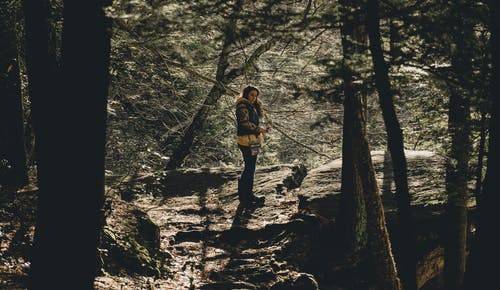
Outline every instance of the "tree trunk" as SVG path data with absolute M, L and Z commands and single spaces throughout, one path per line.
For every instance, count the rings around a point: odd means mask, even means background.
M 49 6 L 47 1 L 33 1 L 25 0 L 24 4 L 26 27 L 26 55 L 35 130 L 39 193 L 30 275 L 30 289 L 65 289 L 69 286 L 76 289 L 92 289 L 97 265 L 97 247 L 102 216 L 101 211 L 104 194 L 104 156 L 110 37 L 108 29 L 109 23 L 103 13 L 101 1 L 65 1 L 64 7 L 62 68 L 59 72 L 56 66 L 55 54 L 49 50 L 48 24 Z
M 483 161 L 485 153 L 486 138 L 487 124 L 486 111 L 482 110 L 481 109 L 480 132 L 480 138 L 478 150 L 478 161 L 476 171 L 476 181 L 475 192 L 474 196 L 476 197 L 480 195 L 482 187 L 483 177 Z
M 17 15 L 16 11 L 9 11 L 15 7 L 11 2 L 10 5 L 2 5 L 0 8 L 0 118 L 0 187 L 7 186 L 20 187 L 28 184 L 28 178 L 24 137 L 23 114 L 18 54 L 18 50 L 16 45 L 17 41 L 15 33 L 16 19 L 11 15 Z
M 412 214 L 410 201 L 410 196 L 408 188 L 407 165 L 404 149 L 404 144 L 402 131 L 394 108 L 393 97 L 388 74 L 388 67 L 384 59 L 380 34 L 378 10 L 378 0 L 368 0 L 367 7 L 367 24 L 370 42 L 370 47 L 375 74 L 375 79 L 384 121 L 387 133 L 388 148 L 391 154 L 396 191 L 396 197 L 398 208 L 398 215 L 400 222 L 398 235 L 399 247 L 395 250 L 399 272 L 405 290 L 417 290 L 416 277 L 416 240 L 415 223 Z
M 492 78 L 490 91 L 491 105 L 489 128 L 489 137 L 487 159 L 487 166 L 483 186 L 481 193 L 476 199 L 478 209 L 477 234 L 477 244 L 473 245 L 471 255 L 474 255 L 473 264 L 468 266 L 473 267 L 471 275 L 471 282 L 469 282 L 466 289 L 487 289 L 498 283 L 497 272 L 497 268 L 491 265 L 498 263 L 499 249 L 500 240 L 498 236 L 498 206 L 500 203 L 500 156 L 498 153 L 498 138 L 500 135 L 498 122 L 500 110 L 499 98 L 500 86 L 500 58 L 499 54 L 500 46 L 500 14 L 498 13 L 496 1 L 488 1 L 488 5 L 490 10 L 490 29 L 491 35 L 490 40 L 492 63 Z
M 342 249 L 345 256 L 346 261 L 355 265 L 360 259 L 360 254 L 365 247 L 367 242 L 366 223 L 366 213 L 358 169 L 353 162 L 354 158 L 353 135 L 354 110 L 351 103 L 356 94 L 356 87 L 353 83 L 354 81 L 352 63 L 352 59 L 356 57 L 356 53 L 361 51 L 353 41 L 355 34 L 355 28 L 352 20 L 354 16 L 351 9 L 354 6 L 348 1 L 341 1 L 342 9 L 342 15 L 341 37 L 343 52 L 343 66 L 344 100 L 343 135 L 342 144 L 342 166 L 341 189 L 341 205 L 337 220 Z
M 467 187 L 469 148 L 469 116 L 469 103 L 466 97 L 454 91 L 450 97 L 449 120 L 449 131 L 451 136 L 452 142 L 446 166 L 446 188 L 448 196 L 447 207 L 447 218 L 445 256 L 445 277 L 446 289 L 451 290 L 460 289 L 465 271 L 467 229 Z
M 469 289 L 475 289 L 477 284 L 476 280 L 481 269 L 480 255 L 479 253 L 481 245 L 477 237 L 479 232 L 481 232 L 479 223 L 476 223 L 476 235 L 471 238 L 469 254 L 467 257 L 466 265 L 466 269 L 464 274 L 463 287 L 464 290 Z M 481 213 L 481 193 L 483 189 L 483 162 L 485 154 L 487 133 L 487 110 L 481 107 L 480 134 L 480 138 L 478 152 L 478 161 L 476 169 L 476 179 L 474 191 L 474 196 L 476 199 L 476 207 L 479 216 Z
M 345 255 L 344 260 L 355 265 L 359 262 L 361 253 L 365 247 L 367 242 L 366 223 L 366 215 L 365 204 L 362 193 L 362 186 L 359 177 L 358 169 L 354 162 L 354 158 L 353 135 L 353 126 L 354 112 L 352 106 L 349 102 L 354 96 L 353 87 L 351 82 L 349 72 L 344 71 L 344 113 L 343 128 L 341 190 L 341 205 L 337 220 L 338 227 L 340 235 L 342 251 Z
M 31 260 L 29 289 L 40 289 L 47 285 L 47 281 L 44 281 L 44 277 L 51 277 L 44 272 L 47 268 L 45 263 L 57 260 L 59 251 L 54 252 L 55 260 L 49 259 L 47 250 L 51 234 L 56 231 L 57 222 L 49 218 L 52 210 L 50 203 L 52 198 L 55 181 L 55 174 L 50 166 L 51 154 L 50 150 L 51 128 L 51 112 L 44 112 L 44 105 L 49 108 L 54 108 L 53 91 L 54 80 L 56 73 L 56 68 L 55 50 L 49 50 L 49 27 L 48 18 L 50 14 L 48 0 L 40 1 L 23 0 L 23 4 L 25 23 L 26 42 L 25 49 L 26 65 L 28 78 L 32 117 L 34 125 L 35 141 L 35 151 L 37 170 L 37 181 L 39 189 L 39 195 L 36 216 L 35 232 Z M 53 251 L 56 249 L 48 249 Z
M 166 167 L 167 170 L 175 169 L 181 166 L 185 158 L 189 154 L 189 150 L 195 138 L 200 133 L 198 133 L 202 128 L 213 106 L 215 106 L 220 97 L 225 93 L 225 89 L 221 86 L 216 84 L 212 88 L 209 93 L 202 106 L 195 115 L 190 125 L 183 136 L 179 145 L 174 150 Z M 243 0 L 237 0 L 233 11 L 225 27 L 224 36 L 224 40 L 221 52 L 219 57 L 216 74 L 216 81 L 220 82 L 223 86 L 227 83 L 223 82 L 225 71 L 229 64 L 228 60 L 231 47 L 235 41 L 235 37 L 237 17 L 243 7 Z
M 354 158 L 354 163 L 357 167 L 362 185 L 366 209 L 367 228 L 369 251 L 373 258 L 373 262 L 378 288 L 386 290 L 400 290 L 401 288 L 396 269 L 394 259 L 392 253 L 390 240 L 386 225 L 382 203 L 373 165 L 366 133 L 366 128 L 364 125 L 362 106 L 359 96 L 355 96 L 349 103 L 353 108 L 354 115 L 353 130 L 353 147 L 355 151 Z
M 461 28 L 452 34 L 456 47 L 452 53 L 452 68 L 454 75 L 458 77 L 463 87 L 454 86 L 450 88 L 449 115 L 448 126 L 451 142 L 446 165 L 447 212 L 446 210 L 447 223 L 445 235 L 445 267 L 444 272 L 445 286 L 446 290 L 457 290 L 461 288 L 465 271 L 466 257 L 467 224 L 468 172 L 470 148 L 470 102 L 468 94 L 470 93 L 470 83 L 472 79 L 470 51 L 467 43 L 471 41 L 473 32 L 471 27 L 462 24 L 462 19 L 460 15 L 466 14 L 466 6 L 463 0 L 453 4 L 452 10 L 456 16 L 456 25 Z
M 390 56 L 392 61 L 397 61 L 401 57 L 402 53 L 400 45 L 402 43 L 401 40 L 401 36 L 399 30 L 398 20 L 395 18 L 391 18 L 387 21 L 389 21 L 389 32 L 390 36 L 389 38 Z
M 191 123 L 188 128 L 185 132 L 182 138 L 180 143 L 174 150 L 168 163 L 166 167 L 167 170 L 175 169 L 181 166 L 184 160 L 187 156 L 194 140 L 199 133 L 203 128 L 205 121 L 209 115 L 210 112 L 219 99 L 226 91 L 216 85 L 214 85 L 208 95 L 203 104 L 194 117 Z

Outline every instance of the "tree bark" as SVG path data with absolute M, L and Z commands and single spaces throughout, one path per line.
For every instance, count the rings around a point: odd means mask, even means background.
M 476 171 L 476 181 L 475 192 L 474 196 L 476 197 L 480 195 L 482 189 L 483 175 L 483 161 L 485 154 L 486 137 L 487 129 L 487 123 L 486 112 L 482 108 L 481 112 L 480 127 L 480 138 L 478 150 L 478 161 Z
M 3 5 L 0 8 L 0 118 L 0 187 L 5 186 L 21 187 L 28 184 L 28 177 L 24 139 L 23 114 L 19 65 L 17 42 L 15 31 L 16 19 L 12 15 L 17 15 L 16 11 L 9 10 L 18 8 L 7 0 L 6 2 L 11 5 Z
M 472 79 L 470 48 L 467 43 L 471 41 L 473 28 L 463 24 L 463 20 L 460 16 L 467 12 L 466 1 L 459 1 L 452 4 L 452 9 L 458 29 L 452 35 L 455 47 L 452 51 L 452 70 L 455 76 L 460 80 L 461 86 L 450 86 L 450 91 L 448 129 L 451 140 L 446 166 L 447 208 L 446 212 L 447 224 L 445 231 L 445 267 L 444 272 L 445 286 L 446 290 L 459 290 L 462 286 L 466 261 L 467 222 L 467 210 L 468 190 L 467 186 L 469 173 L 468 172 L 470 149 L 470 102 L 468 94 L 470 93 L 470 83 Z
M 387 21 L 389 21 L 389 32 L 390 36 L 389 38 L 390 56 L 392 61 L 398 61 L 402 54 L 400 44 L 401 46 L 401 36 L 399 31 L 400 27 L 400 25 L 398 25 L 398 21 L 397 18 L 391 18 Z
M 343 51 L 343 66 L 344 100 L 343 132 L 342 143 L 342 166 L 341 189 L 341 205 L 337 220 L 340 239 L 342 240 L 341 245 L 346 261 L 355 265 L 360 259 L 361 252 L 366 246 L 367 241 L 365 204 L 362 192 L 363 189 L 359 177 L 358 169 L 354 162 L 355 148 L 353 145 L 353 127 L 355 115 L 354 108 L 351 101 L 356 97 L 356 86 L 353 84 L 354 80 L 352 64 L 352 59 L 356 57 L 356 53 L 363 51 L 354 42 L 356 29 L 353 25 L 353 21 L 354 16 L 351 9 L 355 6 L 350 1 L 344 0 L 340 2 L 342 8 L 341 19 L 342 17 L 341 35 L 341 39 Z M 357 41 L 363 41 L 358 36 Z
M 360 98 L 355 96 L 350 102 L 353 107 L 354 114 L 353 131 L 353 148 L 357 148 L 358 152 L 354 156 L 354 163 L 358 170 L 362 186 L 366 209 L 368 243 L 375 271 L 377 282 L 379 289 L 390 290 L 400 290 L 401 288 L 394 260 L 392 253 L 390 240 L 386 225 L 383 207 L 372 161 L 364 123 L 362 107 Z
M 65 1 L 62 48 L 62 68 L 57 68 L 54 51 L 49 51 L 48 1 L 35 1 L 25 0 L 24 4 L 26 27 L 26 55 L 35 132 L 39 191 L 35 232 L 31 262 L 29 289 L 92 289 L 97 266 L 97 247 L 102 216 L 101 211 L 104 194 L 104 155 L 110 38 L 108 21 L 104 15 L 101 1 Z
M 490 11 L 489 25 L 491 34 L 490 40 L 490 44 L 492 63 L 492 78 L 489 97 L 491 98 L 491 106 L 489 128 L 489 134 L 486 172 L 481 193 L 476 199 L 478 211 L 477 232 L 477 242 L 471 250 L 471 255 L 475 255 L 472 264 L 467 267 L 472 267 L 471 276 L 471 282 L 469 282 L 466 289 L 487 289 L 498 282 L 496 267 L 491 267 L 498 262 L 500 240 L 498 236 L 498 204 L 500 204 L 500 156 L 498 153 L 498 139 L 500 135 L 499 119 L 500 107 L 499 101 L 500 83 L 500 57 L 499 53 L 500 47 L 500 15 L 498 12 L 496 1 L 490 0 L 488 4 Z
M 354 113 L 353 108 L 350 102 L 354 97 L 352 87 L 352 83 L 349 83 L 349 73 L 344 71 L 344 116 L 342 152 L 341 195 L 341 205 L 337 220 L 340 236 L 342 240 L 341 245 L 345 260 L 355 265 L 359 262 L 361 253 L 366 246 L 367 240 L 365 202 L 362 193 L 363 188 L 360 181 L 358 169 L 354 162 L 355 148 L 353 146 L 353 125 Z
M 389 79 L 388 70 L 388 66 L 385 61 L 382 48 L 382 44 L 380 36 L 379 18 L 378 13 L 379 9 L 378 0 L 368 0 L 367 5 L 367 24 L 370 43 L 370 47 L 375 74 L 375 80 L 387 135 L 388 148 L 390 152 L 393 165 L 393 171 L 396 188 L 396 199 L 398 207 L 398 216 L 400 220 L 398 249 L 395 250 L 399 272 L 405 290 L 417 290 L 416 273 L 416 241 L 415 222 L 412 215 L 410 195 L 408 188 L 407 165 L 404 149 L 404 144 L 402 131 L 395 111 L 392 92 Z
M 37 181 L 39 189 L 39 195 L 36 216 L 35 234 L 31 258 L 29 289 L 39 289 L 43 286 L 47 286 L 47 282 L 43 280 L 45 267 L 44 263 L 52 260 L 47 257 L 48 253 L 44 252 L 48 247 L 51 233 L 57 230 L 53 228 L 58 224 L 49 218 L 51 211 L 50 205 L 51 189 L 55 183 L 55 173 L 51 173 L 50 162 L 51 155 L 50 148 L 50 133 L 52 122 L 50 113 L 46 117 L 44 110 L 44 103 L 48 108 L 53 108 L 54 102 L 52 98 L 54 81 L 57 69 L 54 50 L 49 50 L 49 1 L 47 0 L 36 1 L 24 0 L 23 5 L 25 24 L 26 42 L 25 49 L 26 65 L 28 76 L 31 107 L 35 138 L 35 151 L 37 170 Z
M 451 148 L 447 160 L 446 171 L 446 188 L 448 196 L 447 201 L 447 218 L 445 256 L 445 277 L 446 289 L 451 290 L 456 289 L 460 289 L 465 271 L 467 228 L 467 185 L 469 148 L 469 130 L 468 126 L 469 103 L 466 97 L 455 91 L 450 97 L 449 120 L 449 130 L 452 140 Z

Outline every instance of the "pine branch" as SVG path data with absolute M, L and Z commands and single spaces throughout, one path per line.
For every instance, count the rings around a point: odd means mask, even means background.
M 119 19 L 115 19 L 116 25 L 125 31 L 130 35 L 135 38 L 137 44 L 141 44 L 141 47 L 145 48 L 156 54 L 157 56 L 161 57 L 166 64 L 174 66 L 181 69 L 198 78 L 214 84 L 220 88 L 224 90 L 234 92 L 232 93 L 238 94 L 239 92 L 226 86 L 221 82 L 205 76 L 193 69 L 185 65 L 171 60 L 161 51 L 154 45 L 151 44 L 146 46 L 147 42 L 141 40 L 141 36 L 130 29 L 123 20 Z
M 241 93 L 229 87 L 228 87 L 221 82 L 205 76 L 197 71 L 182 64 L 168 59 L 168 57 L 156 47 L 154 45 L 148 46 L 142 45 L 146 48 L 160 56 L 165 63 L 177 67 L 202 80 L 212 83 L 222 89 L 237 94 Z M 225 78 L 231 80 L 241 75 L 247 71 L 261 55 L 270 49 L 275 42 L 275 40 L 271 39 L 258 47 L 249 58 L 247 62 L 239 68 L 231 70 L 226 76 Z M 289 135 L 277 127 L 275 122 L 273 122 L 270 118 L 266 117 L 267 120 L 271 126 L 284 136 L 301 146 L 320 155 L 330 158 L 332 157 L 320 152 L 309 146 L 302 143 Z M 122 20 L 118 19 L 114 22 L 121 28 L 138 40 L 140 39 L 140 36 L 136 33 L 130 30 Z

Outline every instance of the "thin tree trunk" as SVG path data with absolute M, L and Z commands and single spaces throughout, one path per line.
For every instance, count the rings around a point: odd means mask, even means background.
M 370 41 L 370 47 L 375 73 L 375 79 L 384 121 L 387 133 L 388 148 L 390 152 L 393 165 L 393 170 L 396 187 L 396 198 L 398 206 L 398 217 L 400 221 L 399 232 L 398 247 L 396 251 L 397 263 L 402 281 L 405 290 L 417 290 L 416 277 L 416 240 L 415 223 L 412 214 L 410 196 L 408 188 L 407 165 L 404 149 L 404 144 L 402 131 L 394 108 L 393 97 L 388 74 L 388 67 L 384 59 L 380 34 L 378 10 L 378 0 L 368 0 L 367 9 L 367 24 Z
M 47 246 L 50 234 L 56 230 L 50 227 L 54 227 L 58 224 L 47 217 L 51 214 L 50 202 L 51 192 L 54 182 L 50 179 L 55 179 L 55 173 L 51 173 L 50 162 L 50 146 L 51 114 L 45 115 L 44 106 L 54 109 L 53 90 L 54 79 L 57 71 L 55 56 L 55 50 L 49 50 L 49 27 L 48 18 L 50 14 L 49 1 L 45 0 L 38 1 L 24 0 L 23 4 L 26 38 L 25 53 L 29 87 L 29 92 L 35 137 L 35 151 L 37 170 L 37 179 L 39 194 L 36 217 L 35 233 L 31 258 L 29 289 L 37 289 L 47 286 L 44 280 L 46 269 L 44 263 L 53 259 L 47 259 Z M 54 261 L 58 258 L 56 253 Z
M 446 290 L 457 290 L 461 288 L 465 271 L 466 261 L 467 222 L 468 176 L 468 170 L 470 150 L 470 102 L 468 94 L 470 93 L 470 83 L 472 79 L 470 54 L 468 44 L 473 34 L 472 28 L 462 24 L 460 16 L 466 13 L 466 4 L 464 0 L 453 4 L 452 10 L 456 16 L 455 21 L 460 30 L 454 33 L 453 37 L 456 47 L 452 54 L 452 69 L 455 75 L 459 77 L 463 88 L 452 86 L 450 92 L 448 129 L 451 139 L 451 143 L 446 164 L 446 189 L 448 194 L 446 215 L 447 223 L 445 231 L 445 267 L 444 271 L 445 285 Z
M 10 186 L 17 187 L 26 185 L 28 182 L 28 178 L 24 140 L 23 112 L 22 107 L 21 85 L 19 67 L 18 52 L 16 44 L 17 42 L 15 33 L 16 21 L 12 15 L 17 15 L 16 11 L 11 11 L 8 9 L 17 9 L 17 5 L 8 4 L 0 6 L 0 186 Z
M 195 138 L 203 128 L 204 123 L 210 112 L 212 108 L 217 102 L 220 97 L 224 94 L 225 90 L 220 88 L 216 85 L 214 85 L 209 93 L 202 106 L 198 111 L 194 117 L 191 123 L 185 132 L 180 142 L 174 150 L 166 167 L 167 170 L 175 169 L 181 166 L 184 160 L 187 156 Z
M 369 146 L 366 133 L 366 128 L 364 125 L 362 105 L 359 97 L 355 96 L 350 102 L 354 112 L 353 133 L 353 148 L 357 151 L 354 155 L 354 163 L 358 170 L 363 189 L 363 194 L 366 208 L 367 228 L 369 251 L 373 258 L 372 260 L 379 289 L 390 290 L 400 290 L 401 288 L 394 260 L 392 253 L 390 240 L 386 225 L 382 203 L 373 165 Z
M 482 187 L 483 177 L 483 161 L 485 153 L 486 138 L 487 124 L 486 112 L 482 110 L 481 114 L 480 127 L 481 125 L 480 132 L 480 139 L 478 151 L 478 161 L 476 171 L 476 181 L 475 192 L 474 196 L 476 197 L 480 195 Z
M 368 122 L 368 92 L 365 86 L 363 86 L 362 89 L 361 94 L 361 98 L 363 106 L 363 110 L 364 116 L 363 116 L 365 121 L 364 125 L 366 126 Z
M 389 40 L 390 54 L 391 60 L 394 61 L 398 60 L 401 56 L 401 50 L 400 46 L 401 40 L 401 36 L 399 32 L 399 26 L 397 22 L 396 18 L 391 18 L 387 21 L 389 21 L 389 32 L 390 36 Z
M 216 81 L 221 82 L 222 86 L 214 85 L 205 100 L 202 106 L 195 115 L 190 125 L 184 134 L 179 145 L 174 150 L 166 167 L 167 170 L 171 170 L 180 167 L 188 154 L 192 144 L 195 138 L 203 128 L 205 121 L 213 107 L 225 92 L 223 80 L 225 71 L 229 64 L 228 61 L 230 49 L 235 41 L 235 33 L 237 18 L 237 16 L 243 8 L 243 0 L 237 0 L 233 11 L 225 27 L 224 36 L 224 40 L 221 52 L 219 57 L 216 74 Z
M 17 1 L 18 3 L 18 9 L 19 9 L 16 29 L 16 33 L 17 55 L 19 67 L 21 86 L 21 100 L 23 116 L 23 131 L 24 144 L 27 168 L 29 170 L 30 168 L 37 169 L 33 166 L 35 163 L 35 141 L 32 116 L 28 90 L 29 86 L 27 79 L 25 48 L 26 43 L 25 38 L 25 25 L 23 13 L 22 1 Z
M 467 267 L 473 267 L 470 277 L 472 281 L 468 281 L 467 289 L 473 290 L 478 289 L 488 289 L 498 284 L 497 268 L 491 265 L 498 263 L 499 249 L 500 240 L 498 236 L 498 206 L 500 203 L 500 156 L 498 153 L 498 139 L 500 135 L 499 117 L 500 109 L 499 99 L 500 85 L 500 57 L 499 53 L 500 47 L 500 15 L 498 12 L 496 1 L 490 0 L 488 4 L 490 11 L 490 45 L 492 61 L 492 78 L 489 97 L 491 98 L 491 108 L 488 135 L 489 134 L 486 172 L 481 193 L 476 197 L 476 201 L 478 210 L 477 229 L 477 244 L 473 245 L 471 255 L 475 255 L 472 264 Z
M 110 37 L 108 28 L 109 24 L 102 9 L 102 2 L 97 0 L 79 1 L 65 1 L 64 7 L 62 71 L 57 70 L 54 54 L 48 53 L 49 42 L 47 21 L 49 7 L 47 1 L 24 1 L 27 42 L 27 62 L 35 130 L 39 192 L 36 223 L 30 274 L 30 289 L 92 289 L 97 266 L 97 247 L 102 217 L 101 210 L 104 194 L 104 154 Z
M 258 47 L 246 62 L 241 67 L 232 70 L 227 73 L 225 71 L 229 64 L 228 60 L 230 51 L 232 46 L 236 40 L 236 24 L 238 16 L 243 7 L 243 0 L 238 0 L 226 26 L 222 50 L 219 58 L 216 75 L 216 80 L 218 83 L 213 86 L 201 107 L 195 115 L 190 125 L 184 134 L 178 146 L 174 149 L 166 168 L 168 170 L 176 169 L 181 166 L 184 160 L 188 155 L 194 139 L 200 134 L 211 111 L 216 105 L 221 96 L 226 92 L 225 86 L 247 71 L 263 53 L 269 50 L 275 42 L 274 40 L 269 40 Z
M 337 218 L 340 239 L 342 240 L 341 245 L 346 261 L 353 264 L 359 263 L 361 252 L 366 246 L 367 241 L 366 224 L 366 212 L 358 170 L 354 163 L 353 131 L 354 117 L 354 109 L 351 103 L 356 94 L 355 87 L 353 83 L 354 79 L 351 64 L 352 59 L 359 50 L 354 43 L 353 40 L 355 34 L 352 20 L 354 17 L 351 10 L 352 4 L 345 0 L 340 2 L 342 6 L 342 15 L 341 37 L 343 52 L 343 71 L 344 93 L 344 106 L 342 152 L 341 202 L 340 211 Z
M 480 257 L 479 251 L 481 246 L 476 233 L 476 237 L 471 238 L 469 255 L 468 255 L 466 263 L 466 270 L 464 274 L 463 289 L 477 289 L 477 282 L 476 280 L 481 269 Z M 476 207 L 479 216 L 481 213 L 481 208 L 480 204 L 481 192 L 483 188 L 482 184 L 483 182 L 483 161 L 485 153 L 487 126 L 486 110 L 481 109 L 481 118 L 480 122 L 481 126 L 480 131 L 480 139 L 478 151 L 478 162 L 476 170 L 476 183 L 474 191 L 474 195 L 476 199 Z M 480 227 L 481 223 L 477 220 L 476 225 L 476 232 L 481 232 Z
M 445 237 L 446 235 L 445 254 L 445 277 L 446 289 L 451 290 L 460 289 L 462 283 L 465 270 L 467 229 L 467 189 L 469 148 L 469 131 L 468 124 L 469 104 L 467 98 L 454 91 L 450 97 L 449 120 L 449 130 L 451 137 L 451 147 L 447 161 L 446 168 L 446 188 L 448 196 L 446 216 L 447 223 Z

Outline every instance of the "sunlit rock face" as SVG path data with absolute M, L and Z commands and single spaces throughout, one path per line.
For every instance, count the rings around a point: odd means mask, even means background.
M 408 165 L 408 175 L 409 189 L 412 200 L 412 205 L 419 207 L 427 207 L 437 205 L 441 205 L 446 202 L 445 183 L 444 159 L 429 151 L 415 151 L 407 150 L 405 153 Z M 328 219 L 334 218 L 338 212 L 340 197 L 342 160 L 338 159 L 330 162 L 319 167 L 312 169 L 304 180 L 299 195 L 299 208 L 303 210 Z M 396 210 L 395 189 L 390 153 L 382 151 L 372 151 L 372 158 L 381 195 L 386 213 L 391 213 Z
M 445 161 L 443 157 L 429 151 L 419 151 L 405 150 L 407 160 L 409 189 L 413 214 L 416 220 L 417 240 L 417 247 L 416 252 L 419 260 L 417 266 L 417 283 L 419 288 L 438 279 L 443 270 L 444 260 L 441 233 L 444 226 L 444 212 L 446 203 L 445 174 Z M 299 212 L 320 219 L 323 224 L 333 223 L 339 211 L 340 203 L 341 177 L 342 159 L 337 159 L 309 171 L 303 182 L 298 194 L 299 204 Z M 383 204 L 387 226 L 391 235 L 391 242 L 396 246 L 398 242 L 397 236 L 399 223 L 397 214 L 396 193 L 393 177 L 392 161 L 388 152 L 380 151 L 372 151 L 372 159 Z M 324 253 L 311 247 L 309 252 L 300 263 L 304 265 L 318 263 Z M 469 221 L 471 232 L 474 228 L 475 199 L 471 197 L 469 201 L 470 213 Z M 336 240 L 332 234 L 333 230 L 318 230 L 320 234 L 319 243 L 325 244 L 324 239 Z M 314 244 L 314 241 L 297 241 L 298 244 L 307 245 Z M 471 189 L 473 185 L 472 179 L 470 183 Z M 309 236 L 314 240 L 314 235 Z

